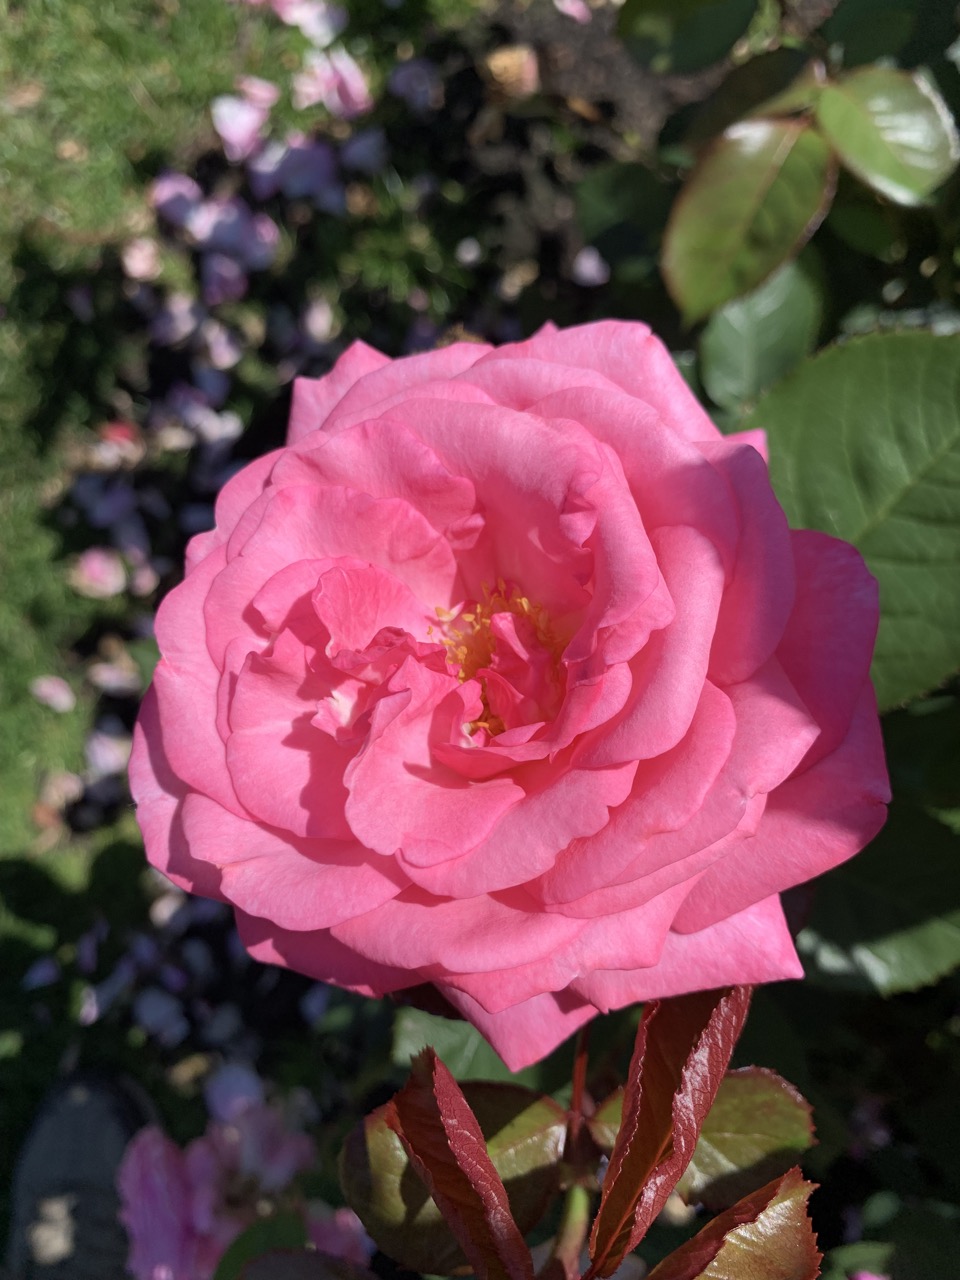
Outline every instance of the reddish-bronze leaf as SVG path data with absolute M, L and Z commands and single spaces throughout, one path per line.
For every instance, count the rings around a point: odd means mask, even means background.
M 504 1185 L 489 1156 L 481 1128 L 456 1081 L 432 1049 L 427 1048 L 411 1064 L 411 1079 L 387 1106 L 386 1121 L 400 1139 L 417 1174 L 421 1177 L 457 1238 L 476 1275 L 483 1280 L 534 1280 L 531 1255 L 513 1218 Z
M 712 1221 L 697 1235 L 665 1259 L 650 1273 L 648 1280 L 813 1280 L 820 1274 L 821 1256 L 807 1211 L 807 1201 L 815 1185 L 805 1181 L 797 1167 L 746 1197 Z
M 748 987 L 735 987 L 652 1003 L 646 1007 L 638 1032 L 623 1101 L 623 1118 L 604 1181 L 600 1207 L 592 1230 L 590 1243 L 591 1265 L 586 1278 L 611 1276 L 625 1255 L 635 1248 L 666 1201 L 693 1155 L 699 1131 L 716 1095 L 745 1020 L 751 993 Z

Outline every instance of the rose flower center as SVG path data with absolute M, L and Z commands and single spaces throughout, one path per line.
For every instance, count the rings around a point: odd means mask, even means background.
M 563 684 L 560 661 L 564 645 L 555 633 L 546 610 L 501 578 L 494 589 L 482 584 L 482 599 L 452 611 L 436 609 L 444 630 L 439 638 L 447 653 L 447 663 L 456 670 L 460 683 L 477 680 L 484 712 L 466 727 L 471 736 L 481 729 L 490 738 L 508 729 L 553 719 L 562 698 Z

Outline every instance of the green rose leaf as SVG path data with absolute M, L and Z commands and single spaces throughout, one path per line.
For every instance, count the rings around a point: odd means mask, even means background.
M 272 1250 L 291 1249 L 301 1249 L 307 1242 L 305 1226 L 300 1216 L 293 1213 L 282 1213 L 255 1222 L 238 1236 L 225 1251 L 221 1258 L 214 1275 L 214 1280 L 238 1280 L 246 1274 L 246 1264 Z
M 817 1280 L 821 1258 L 807 1211 L 807 1202 L 814 1186 L 803 1179 L 798 1169 L 793 1169 L 784 1176 L 742 1200 L 711 1222 L 693 1238 L 661 1262 L 649 1275 L 649 1280 Z
M 774 1072 L 760 1067 L 747 1067 L 727 1073 L 701 1131 L 693 1157 L 676 1189 L 687 1202 L 702 1202 L 711 1212 L 727 1208 L 754 1189 L 791 1168 L 814 1141 L 810 1106 L 796 1088 Z
M 881 622 L 872 672 L 881 708 L 891 708 L 938 685 L 960 666 L 960 361 L 960 336 L 918 332 L 869 335 L 831 348 L 803 364 L 793 375 L 763 398 L 743 426 L 768 430 L 773 485 L 793 527 L 819 529 L 857 545 L 880 584 Z
M 936 981 L 960 965 L 960 837 L 917 807 L 894 803 L 886 826 L 869 846 L 854 859 L 824 876 L 818 887 L 810 920 L 796 941 L 811 981 L 841 989 L 878 992 L 884 995 L 913 990 Z M 918 872 L 918 857 L 922 858 L 922 872 Z
M 713 63 L 726 56 L 737 41 L 746 31 L 757 9 L 757 0 L 625 0 L 620 12 L 617 30 L 630 52 L 640 63 L 660 72 L 691 72 Z
M 823 306 L 822 291 L 812 273 L 795 261 L 782 267 L 756 290 L 723 306 L 711 316 L 700 339 L 700 378 L 713 402 L 724 409 L 737 410 L 750 403 L 790 371 L 813 350 L 820 326 Z
M 340 1175 L 345 1197 L 381 1249 L 407 1269 L 434 1274 L 447 1274 L 468 1264 L 457 1242 L 409 1160 L 399 1138 L 386 1123 L 386 1106 L 368 1115 L 349 1135 L 341 1154 Z M 483 1131 L 490 1159 L 505 1185 L 513 1217 L 523 1234 L 532 1229 L 545 1213 L 558 1188 L 558 1167 L 566 1131 L 566 1114 L 556 1103 L 520 1086 L 467 1081 L 462 1090 Z
M 748 120 L 731 127 L 706 150 L 674 206 L 666 230 L 661 267 L 669 289 L 688 322 L 700 319 L 727 301 L 756 287 L 803 245 L 824 217 L 834 190 L 836 169 L 829 146 L 817 132 L 798 120 Z
M 870 66 L 850 73 L 822 90 L 816 106 L 816 121 L 845 166 L 870 186 L 894 202 L 905 205 L 919 204 L 949 177 L 960 158 L 960 142 L 952 115 L 938 92 L 922 77 L 887 67 Z

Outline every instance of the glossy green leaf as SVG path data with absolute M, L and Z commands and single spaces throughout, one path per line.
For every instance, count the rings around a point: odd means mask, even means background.
M 803 1179 L 797 1168 L 742 1200 L 710 1223 L 693 1238 L 665 1259 L 649 1273 L 648 1280 L 817 1280 L 821 1258 L 807 1211 L 807 1202 L 814 1186 Z
M 444 1275 L 467 1264 L 459 1245 L 408 1159 L 398 1136 L 386 1125 L 385 1107 L 380 1107 L 350 1133 L 341 1154 L 340 1175 L 345 1197 L 383 1251 L 409 1269 Z M 491 1159 L 506 1187 L 513 1217 L 524 1234 L 542 1218 L 558 1189 L 558 1166 L 565 1138 L 566 1115 L 557 1104 L 516 1085 L 467 1082 L 462 1089 L 480 1124 Z
M 690 1203 L 701 1202 L 712 1211 L 726 1209 L 753 1190 L 790 1169 L 813 1143 L 811 1107 L 795 1087 L 774 1072 L 760 1067 L 748 1067 L 727 1073 L 703 1125 L 692 1160 L 676 1187 L 680 1196 Z
M 960 667 L 960 372 L 960 337 L 916 332 L 871 335 L 833 347 L 805 363 L 789 379 L 764 397 L 743 425 L 767 429 L 773 485 L 793 527 L 818 529 L 855 543 L 880 583 L 881 622 L 872 672 L 881 708 L 889 708 L 931 689 Z
M 395 1065 L 408 1069 L 412 1059 L 427 1045 L 433 1046 L 457 1080 L 476 1079 L 511 1081 L 517 1079 L 478 1030 L 469 1023 L 439 1016 L 411 1007 L 403 1007 L 398 1010 L 395 1018 L 391 1059 Z M 520 1080 L 525 1083 L 525 1073 L 521 1073 Z
M 661 265 L 670 292 L 688 321 L 698 320 L 726 302 L 756 287 L 801 247 L 821 222 L 833 193 L 836 167 L 829 148 L 820 135 L 798 120 L 750 120 L 731 127 L 704 154 L 674 206 L 666 231 Z
M 872 66 L 848 74 L 822 90 L 815 112 L 819 127 L 835 149 L 843 164 L 871 187 L 898 204 L 911 205 L 920 203 L 945 181 L 954 170 L 960 157 L 960 142 L 951 113 L 937 91 L 922 77 L 887 67 Z
M 225 1251 L 221 1258 L 214 1275 L 214 1280 L 240 1280 L 248 1263 L 271 1250 L 303 1248 L 307 1241 L 305 1226 L 301 1217 L 293 1213 L 283 1213 L 259 1220 L 242 1232 Z
M 700 339 L 700 376 L 704 387 L 717 406 L 732 410 L 741 409 L 786 375 L 814 348 L 821 323 L 823 304 L 821 287 L 811 271 L 796 261 L 782 267 L 756 290 L 723 306 L 711 316 Z
M 620 12 L 617 30 L 632 55 L 641 63 L 659 72 L 689 72 L 698 70 L 727 56 L 735 43 L 746 31 L 756 11 L 758 0 L 625 0 Z
M 933 983 L 960 965 L 960 836 L 919 809 L 897 802 L 891 808 L 887 824 L 867 849 L 820 880 L 809 921 L 798 937 L 798 948 L 811 981 L 836 988 L 893 994 Z

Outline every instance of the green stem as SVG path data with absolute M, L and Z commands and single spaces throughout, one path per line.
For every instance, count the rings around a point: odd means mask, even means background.
M 566 1280 L 573 1280 L 580 1275 L 580 1258 L 588 1235 L 591 1213 L 591 1194 L 586 1187 L 575 1184 L 568 1189 L 565 1196 L 561 1219 L 550 1261 L 541 1273 L 541 1280 L 548 1280 L 561 1276 Z

